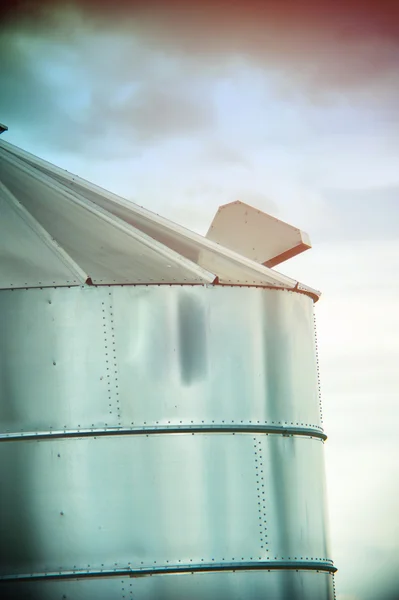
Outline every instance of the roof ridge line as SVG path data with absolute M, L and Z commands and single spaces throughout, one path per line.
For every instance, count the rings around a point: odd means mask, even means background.
M 205 269 L 142 231 L 88 199 L 83 197 L 78 191 L 70 190 L 63 186 L 63 184 L 57 180 L 51 180 L 49 176 L 41 171 L 36 173 L 34 169 L 30 170 L 28 165 L 24 165 L 22 158 L 15 156 L 5 158 L 10 162 L 22 170 L 28 175 L 50 188 L 52 188 L 71 201 L 87 210 L 92 214 L 101 218 L 112 226 L 122 231 L 134 239 L 142 243 L 164 257 L 179 265 L 183 266 L 188 269 L 195 275 L 201 277 L 207 283 L 213 283 L 216 277 L 216 275 Z
M 25 223 L 39 238 L 47 247 L 50 251 L 56 255 L 60 260 L 69 270 L 82 284 L 86 283 L 89 278 L 89 276 L 79 265 L 46 230 L 40 223 L 25 207 L 4 184 L 0 180 L 0 187 L 5 193 L 3 197 L 8 204 L 10 206 L 14 209 Z

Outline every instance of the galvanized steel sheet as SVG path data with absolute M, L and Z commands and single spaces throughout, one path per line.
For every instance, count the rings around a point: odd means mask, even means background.
M 305 438 L 240 434 L 174 434 L 35 441 L 12 441 L 0 445 L 0 470 L 8 483 L 0 489 L 0 573 L 29 573 L 92 569 L 133 568 L 175 565 L 246 562 L 265 560 L 328 560 L 324 528 L 324 492 L 320 469 L 322 462 L 322 442 Z
M 76 288 L 18 290 L 0 292 L 0 361 L 3 375 L 0 380 L 0 426 L 2 431 L 33 431 L 120 426 L 243 424 L 283 425 L 321 429 L 313 325 L 313 302 L 307 296 L 291 292 L 253 288 L 186 286 L 133 286 L 97 288 L 86 286 Z
M 322 428 L 320 420 L 312 302 L 307 295 L 281 290 L 211 286 L 84 286 L 80 287 L 5 291 L 0 293 L 0 473 L 5 484 L 0 487 L 0 593 L 41 600 L 58 596 L 77 599 L 130 597 L 139 600 L 167 599 L 332 600 L 334 567 L 329 555 L 326 522 Z

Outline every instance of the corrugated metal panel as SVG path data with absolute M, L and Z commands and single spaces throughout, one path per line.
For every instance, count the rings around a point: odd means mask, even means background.
M 72 260 L 47 232 L 18 201 L 8 189 L 0 182 L 0 221 L 1 225 L 0 246 L 0 289 L 37 286 L 62 285 L 77 285 L 84 284 L 89 276 Z
M 86 286 L 69 290 L 57 289 L 4 292 L 0 295 L 0 363 L 7 374 L 7 379 L 0 379 L 0 432 L 54 430 L 79 428 L 126 427 L 231 424 L 321 428 L 311 298 L 287 291 L 219 286 L 116 286 L 99 288 Z M 112 347 L 112 364 L 117 363 L 117 375 L 106 361 L 105 346 Z
M 227 433 L 202 434 L 176 433 L 161 435 L 152 432 L 146 435 L 8 441 L 0 443 L 0 470 L 8 484 L 0 489 L 1 512 L 0 519 L 0 576 L 34 573 L 65 572 L 75 569 L 98 571 L 102 569 L 156 567 L 164 571 L 171 565 L 179 565 L 222 564 L 265 563 L 272 566 L 286 560 L 294 568 L 307 561 L 332 564 L 326 542 L 323 473 L 323 442 L 298 436 Z
M 8 482 L 0 492 L 2 511 L 0 519 L 0 574 L 34 573 L 69 570 L 79 568 L 111 569 L 114 565 L 127 566 L 129 561 L 134 567 L 187 563 L 216 562 L 267 558 L 267 552 L 259 540 L 258 512 L 253 440 L 251 436 L 237 434 L 193 435 L 189 433 L 180 435 L 119 436 L 78 439 L 15 441 L 0 444 L 0 470 Z M 325 556 L 322 533 L 313 542 L 314 556 Z M 29 511 L 23 517 L 17 507 L 25 496 L 29 498 Z M 40 530 L 40 544 L 35 542 L 34 530 Z M 322 451 L 322 443 L 314 443 L 315 452 Z M 312 503 L 321 501 L 319 495 Z M 300 528 L 298 520 L 295 536 Z
M 66 596 L 92 598 L 94 593 L 88 582 L 100 577 L 111 596 L 115 591 L 112 581 L 121 580 L 121 597 L 126 597 L 123 577 L 136 585 L 128 595 L 142 600 L 219 598 L 332 600 L 331 573 L 336 570 L 329 556 L 326 522 L 323 452 L 324 435 L 317 420 L 318 404 L 311 298 L 285 290 L 207 286 L 162 286 L 96 286 L 1 291 L 0 421 L 6 428 L 0 436 L 0 470 L 4 483 L 0 488 L 0 596 L 26 594 L 35 600 L 46 598 L 49 589 Z
M 121 220 L 77 194 L 71 194 L 56 181 L 7 153 L 3 152 L 1 156 L 0 169 L 0 179 L 27 210 L 89 276 L 96 284 L 124 283 L 212 283 L 216 276 L 208 272 Z
M 59 184 L 59 190 L 63 189 L 77 199 L 89 201 L 100 211 L 102 209 L 145 234 L 151 239 L 153 244 L 162 244 L 209 273 L 214 273 L 221 284 L 274 286 L 289 289 L 298 288 L 296 281 L 216 243 L 165 219 L 137 205 L 67 172 L 11 145 L 1 141 L 0 148 L 4 152 L 3 156 L 15 156 Z M 319 292 L 302 284 L 301 290 L 317 299 Z M 147 275 L 152 267 L 150 260 L 146 265 Z M 142 273 L 139 278 L 135 277 L 143 283 Z

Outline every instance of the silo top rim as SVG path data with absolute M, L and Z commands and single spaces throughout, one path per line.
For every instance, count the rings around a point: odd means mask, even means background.
M 317 301 L 319 292 L 275 271 L 271 267 L 310 247 L 309 239 L 303 232 L 239 201 L 220 207 L 205 238 L 132 202 L 120 197 L 0 139 L 0 208 L 2 216 L 0 223 L 0 289 L 91 284 L 96 285 L 129 284 L 213 284 L 270 287 L 305 293 Z

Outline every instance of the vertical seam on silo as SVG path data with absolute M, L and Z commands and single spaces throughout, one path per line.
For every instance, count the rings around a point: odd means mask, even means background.
M 320 422 L 323 426 L 323 417 L 322 404 L 321 393 L 320 370 L 319 365 L 318 342 L 317 335 L 316 318 L 315 311 L 313 310 L 314 333 L 315 345 L 316 367 L 317 374 L 318 396 L 319 402 Z
M 109 292 L 108 297 L 109 303 L 102 302 L 103 324 L 104 343 L 106 364 L 108 401 L 109 414 L 112 415 L 113 408 L 116 408 L 116 412 L 118 421 L 118 425 L 121 425 L 120 405 L 119 401 L 118 380 L 118 375 L 116 355 L 115 345 L 114 318 L 112 303 L 111 298 L 112 294 Z M 116 399 L 116 407 L 113 406 L 113 400 Z M 108 330 L 108 318 L 110 323 L 110 330 Z
M 121 425 L 121 416 L 120 405 L 119 392 L 118 371 L 116 351 L 116 344 L 114 324 L 114 316 L 112 300 L 112 292 L 109 292 L 110 321 L 111 327 L 111 339 L 112 359 L 114 375 L 114 380 L 115 392 L 117 415 L 118 421 L 118 425 Z
M 335 580 L 335 576 L 336 575 L 332 574 L 333 590 L 333 600 L 336 600 L 336 593 Z
M 262 437 L 254 437 L 255 470 L 256 474 L 257 497 L 258 507 L 258 521 L 260 537 L 260 542 L 261 554 L 265 552 L 268 553 L 267 528 L 266 516 L 265 495 L 262 449 Z
M 109 357 L 108 346 L 107 323 L 107 315 L 105 306 L 105 302 L 102 302 L 102 320 L 103 326 L 104 344 L 106 367 L 106 376 L 107 384 L 108 400 L 109 414 L 112 414 L 112 406 L 111 383 L 110 374 Z

